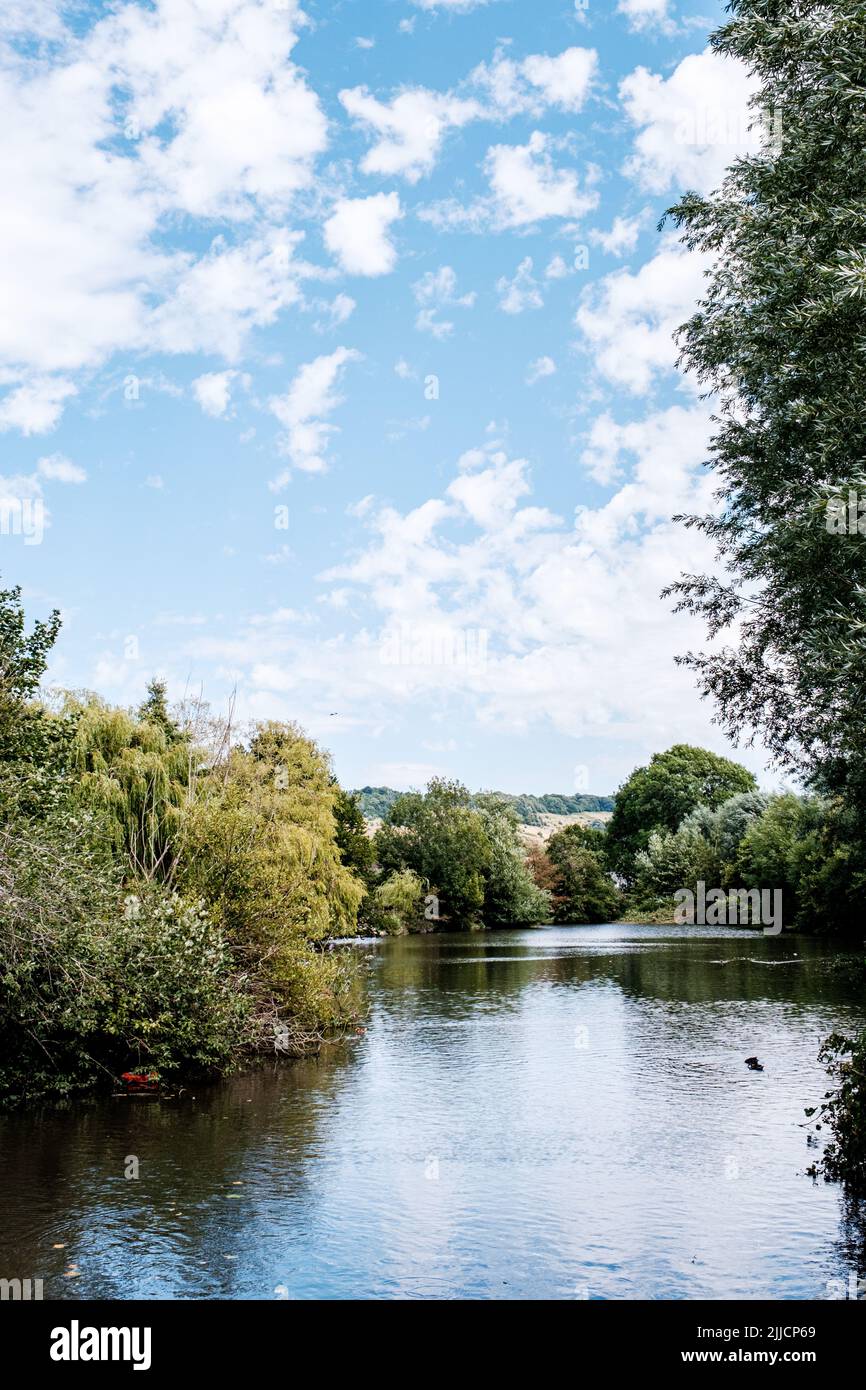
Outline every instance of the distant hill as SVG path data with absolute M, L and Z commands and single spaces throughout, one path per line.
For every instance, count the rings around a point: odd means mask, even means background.
M 538 826 L 543 824 L 542 817 L 548 815 L 569 816 L 590 812 L 613 812 L 614 798 L 582 794 L 570 796 L 558 794 L 536 795 L 496 793 L 505 801 L 513 806 L 519 820 L 526 825 Z M 351 794 L 357 796 L 362 812 L 366 819 L 384 819 L 400 792 L 387 787 L 371 787 L 367 786 Z

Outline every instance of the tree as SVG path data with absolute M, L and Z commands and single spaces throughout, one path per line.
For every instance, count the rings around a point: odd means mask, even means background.
M 551 836 L 546 845 L 546 854 L 556 871 L 556 882 L 553 895 L 554 921 L 575 924 L 608 922 L 617 919 L 622 909 L 622 897 L 584 828 L 576 824 L 564 828 Z
M 372 840 L 367 834 L 366 821 L 361 810 L 357 793 L 349 793 L 340 788 L 335 778 L 333 784 L 335 793 L 334 814 L 336 825 L 336 842 L 339 849 L 342 863 L 356 874 L 367 887 L 371 884 L 375 852 Z
M 702 880 L 707 886 L 716 887 L 721 886 L 721 866 L 711 840 L 687 820 L 677 832 L 652 832 L 647 847 L 636 855 L 633 891 L 635 900 L 642 906 L 651 907 L 660 902 L 670 901 L 679 889 L 696 890 L 697 883 Z
M 69 697 L 65 708 L 76 719 L 72 761 L 77 776 L 73 795 L 77 803 L 102 815 L 106 833 L 117 855 L 123 858 L 128 875 L 171 881 L 175 870 L 184 813 L 193 800 L 201 753 L 173 726 L 168 729 L 158 717 L 147 721 L 121 709 L 113 708 L 91 695 L 83 702 Z
M 166 683 L 153 677 L 147 687 L 147 697 L 138 710 L 138 720 L 156 725 L 162 729 L 168 743 L 180 741 L 183 736 L 180 728 L 170 715 L 167 703 L 167 690 Z
M 269 722 L 256 726 L 247 748 L 234 747 L 225 760 L 199 780 L 197 795 L 184 816 L 177 881 L 189 897 L 202 897 L 243 963 L 263 1024 L 291 1015 L 307 1028 L 344 1022 L 350 1009 L 349 971 L 337 953 L 313 950 L 313 946 L 330 938 L 353 934 L 364 887 L 340 859 L 334 812 L 336 793 L 329 762 L 316 745 L 294 725 Z
M 636 855 L 648 846 L 651 833 L 658 831 L 675 832 L 689 812 L 700 806 L 714 810 L 734 794 L 755 791 L 756 783 L 752 774 L 739 764 L 704 749 L 680 743 L 661 754 L 654 754 L 648 766 L 636 769 L 617 792 L 614 811 L 605 833 L 606 852 L 610 866 L 628 885 L 634 880 Z
M 704 617 L 710 638 L 735 627 L 736 643 L 683 657 L 717 705 L 720 720 L 735 738 L 759 736 L 781 764 L 802 773 L 821 791 L 841 793 L 866 827 L 866 540 L 864 461 L 866 457 L 866 354 L 863 350 L 866 260 L 863 243 L 863 150 L 866 143 L 866 11 L 861 0 L 731 0 L 731 19 L 710 39 L 714 51 L 738 59 L 759 79 L 752 109 L 771 113 L 775 133 L 757 154 L 736 161 L 710 197 L 689 193 L 670 211 L 687 247 L 710 257 L 711 268 L 702 299 L 681 332 L 682 361 L 719 401 L 709 460 L 718 480 L 719 508 L 710 515 L 679 518 L 709 536 L 726 571 L 723 577 L 687 573 L 672 588 L 680 607 Z
M 485 924 L 490 926 L 539 923 L 550 920 L 551 898 L 533 879 L 521 841 L 516 813 L 510 805 L 492 793 L 475 797 L 490 847 L 490 859 L 484 874 L 485 879 L 483 913 Z
M 392 873 L 368 894 L 362 906 L 362 915 L 366 925 L 377 932 L 397 935 L 420 930 L 426 925 L 423 913 L 424 901 L 424 890 L 420 879 L 410 868 Z
M 0 818 L 44 816 L 55 808 L 63 796 L 72 732 L 71 721 L 54 716 L 38 702 L 39 685 L 61 626 L 59 611 L 55 610 L 47 620 L 35 622 L 29 635 L 25 631 L 26 622 L 19 586 L 8 590 L 0 590 Z
M 472 926 L 480 923 L 485 893 L 485 876 L 491 864 L 492 849 L 481 815 L 472 807 L 469 793 L 461 783 L 443 779 L 432 779 L 425 793 L 411 792 L 399 796 L 390 809 L 375 838 L 376 856 L 385 873 L 411 868 L 429 891 L 440 898 L 440 915 L 457 925 Z

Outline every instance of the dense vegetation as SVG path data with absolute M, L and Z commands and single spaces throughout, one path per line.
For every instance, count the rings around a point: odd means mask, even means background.
M 375 853 L 383 875 L 412 873 L 412 884 L 435 901 L 427 906 L 436 914 L 432 919 L 462 928 L 548 921 L 550 916 L 550 896 L 536 884 L 528 868 L 514 812 L 504 800 L 494 795 L 472 795 L 459 783 L 434 778 L 425 793 L 413 792 L 398 796 L 375 837 Z
M 863 320 L 866 297 L 866 206 L 863 189 L 863 151 L 866 140 L 866 7 L 857 0 L 731 0 L 731 19 L 711 37 L 714 51 L 741 60 L 759 81 L 752 109 L 770 114 L 777 134 L 758 154 L 734 161 L 719 188 L 707 198 L 691 191 L 670 212 L 687 246 L 707 254 L 711 267 L 702 299 L 681 334 L 682 359 L 719 402 L 709 461 L 718 479 L 718 506 L 711 515 L 684 519 L 711 537 L 723 567 L 721 575 L 687 574 L 674 587 L 680 606 L 704 617 L 710 639 L 730 631 L 734 640 L 685 657 L 734 737 L 758 734 L 780 764 L 800 774 L 823 801 L 775 804 L 762 831 L 755 827 L 744 836 L 762 869 L 772 854 L 794 897 L 794 920 L 806 921 L 813 907 L 822 924 L 852 924 L 866 868 L 866 644 L 863 603 L 866 586 L 866 417 L 860 405 L 866 385 Z M 863 1035 L 848 1041 L 850 1061 L 828 1117 L 837 1141 L 827 1169 L 865 1190 Z M 837 1062 L 839 1039 L 826 1044 Z M 802 847 L 791 847 L 798 829 L 803 831 Z
M 39 682 L 60 623 L 57 615 L 27 632 L 19 589 L 0 591 L 0 1099 L 66 1093 L 144 1066 L 168 1077 L 222 1070 L 244 1051 L 301 1052 L 355 1016 L 355 979 L 342 956 L 319 948 L 328 938 L 354 931 L 365 883 L 345 861 L 338 837 L 339 792 L 324 754 L 293 725 L 262 724 L 238 741 L 201 707 L 170 715 L 162 686 L 154 681 L 139 711 L 114 710 L 94 696 L 63 696 L 52 705 L 39 699 Z

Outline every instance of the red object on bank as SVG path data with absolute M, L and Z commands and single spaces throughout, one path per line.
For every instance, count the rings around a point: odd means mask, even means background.
M 125 1089 L 132 1092 L 154 1092 L 158 1090 L 159 1082 L 158 1074 L 154 1072 L 137 1073 L 133 1072 L 124 1072 L 121 1076 Z

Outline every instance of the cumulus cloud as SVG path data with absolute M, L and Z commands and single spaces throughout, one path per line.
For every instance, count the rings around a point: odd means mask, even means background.
M 673 655 L 698 639 L 697 625 L 659 602 L 659 590 L 679 572 L 681 557 L 671 513 L 711 506 L 712 480 L 701 467 L 709 428 L 708 409 L 701 404 L 659 412 L 621 427 L 611 419 L 605 446 L 621 476 L 617 489 L 598 508 L 579 508 L 571 522 L 532 504 L 530 468 L 525 459 L 511 457 L 495 439 L 465 452 L 444 491 L 403 511 L 367 500 L 359 520 L 368 533 L 360 551 L 320 576 L 329 593 L 339 594 L 342 608 L 363 602 L 373 609 L 378 625 L 322 642 L 286 634 L 285 645 L 266 666 L 245 652 L 247 687 L 262 710 L 274 710 L 274 697 L 285 692 L 313 706 L 353 689 L 353 719 L 372 729 L 405 705 L 429 711 L 466 698 L 468 712 L 482 727 L 516 730 L 547 725 L 568 736 L 623 741 L 638 734 L 643 743 L 657 748 L 684 737 L 707 742 L 706 714 L 687 674 L 673 664 Z M 383 636 L 396 633 L 485 634 L 485 660 L 437 666 L 435 681 L 424 663 L 382 661 Z M 622 613 L 629 613 L 628 639 L 623 640 Z M 703 551 L 689 563 L 712 563 Z M 640 683 L 628 677 L 639 668 Z
M 619 0 L 616 11 L 625 16 L 631 29 L 638 32 L 653 28 L 667 29 L 671 27 L 668 0 Z
M 750 130 L 749 98 L 757 91 L 758 83 L 739 61 L 709 50 L 684 57 L 667 80 L 641 66 L 620 82 L 619 95 L 627 116 L 639 130 L 624 171 L 650 193 L 663 193 L 672 187 L 708 192 L 718 185 L 733 159 L 761 148 L 761 135 L 757 129 Z
M 339 99 L 350 116 L 373 133 L 377 139 L 360 163 L 364 173 L 388 176 L 401 175 L 413 184 L 433 168 L 447 131 L 461 127 L 482 113 L 477 102 L 418 88 L 402 91 L 388 103 L 381 102 L 364 87 L 341 90 Z
M 195 399 L 205 413 L 217 418 L 225 417 L 231 400 L 231 385 L 237 373 L 232 369 L 221 372 L 203 374 L 192 382 L 192 388 Z
M 646 212 L 634 217 L 615 216 L 610 230 L 606 232 L 601 229 L 590 229 L 588 238 L 593 244 L 598 245 L 608 254 L 619 257 L 635 249 L 641 229 L 648 219 Z
M 574 320 L 599 372 L 609 381 L 638 394 L 647 394 L 659 374 L 673 369 L 678 351 L 672 338 L 677 328 L 690 316 L 703 288 L 706 261 L 699 255 L 686 251 L 678 242 L 666 241 L 651 259 L 634 272 L 624 269 L 612 273 L 585 290 Z
M 60 418 L 66 400 L 77 393 L 77 387 L 66 377 L 42 377 L 38 375 L 27 373 L 23 382 L 12 387 L 0 400 L 0 432 L 15 428 L 25 435 L 46 433 L 53 429 Z M 0 373 L 0 384 L 16 379 L 14 373 Z
M 87 472 L 59 452 L 39 459 L 37 466 L 37 472 L 39 476 L 48 480 L 69 484 L 83 484 L 87 478 Z
M 443 200 L 419 211 L 419 217 L 441 228 L 454 228 L 475 231 L 522 229 L 551 218 L 579 218 L 598 205 L 598 193 L 586 184 L 582 187 L 576 170 L 555 165 L 551 151 L 556 146 L 551 137 L 535 130 L 525 145 L 497 145 L 489 148 L 484 162 L 490 193 L 465 207 L 454 200 Z
M 63 27 L 59 7 L 38 6 L 28 32 L 57 42 L 34 51 L 5 47 L 0 55 L 0 181 L 15 192 L 14 211 L 0 220 L 0 290 L 6 310 L 0 323 L 0 382 L 9 388 L 0 402 L 0 425 L 35 432 L 53 428 L 76 384 L 70 374 L 99 366 L 118 350 L 185 352 L 224 343 L 236 353 L 247 332 L 296 299 L 291 270 L 266 263 L 276 234 L 268 231 L 268 221 L 282 218 L 296 194 L 311 185 L 315 160 L 327 144 L 327 126 L 317 98 L 290 58 L 304 19 L 295 0 L 276 7 L 249 0 L 156 0 L 153 5 L 119 4 L 76 33 Z M 235 224 L 232 244 L 210 244 L 214 217 Z M 168 224 L 183 229 L 170 249 L 162 234 Z
M 397 252 L 389 236 L 389 227 L 403 216 L 398 195 L 392 192 L 387 194 L 381 193 L 358 199 L 341 198 L 336 202 L 333 213 L 324 224 L 324 236 L 327 247 L 347 273 L 368 276 L 379 276 L 390 272 L 396 263 Z
M 549 105 L 571 113 L 577 113 L 586 102 L 598 70 L 597 53 L 591 49 L 570 47 L 558 55 L 535 54 L 516 61 L 499 48 L 490 64 L 482 62 L 471 73 L 469 80 L 485 97 L 491 115 L 507 118 L 519 114 L 541 115 Z
M 285 395 L 272 397 L 268 406 L 286 431 L 281 443 L 281 450 L 290 458 L 292 467 L 305 472 L 317 473 L 326 471 L 328 440 L 339 428 L 323 419 L 341 404 L 341 397 L 334 390 L 347 363 L 359 361 L 362 355 L 355 350 L 340 346 L 332 354 L 320 356 L 300 368 Z M 280 490 L 289 480 L 292 472 L 290 467 L 270 483 L 271 490 Z

